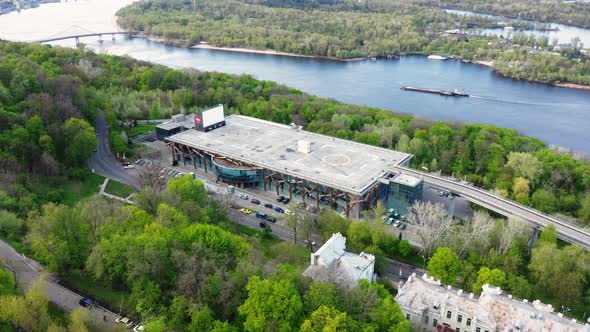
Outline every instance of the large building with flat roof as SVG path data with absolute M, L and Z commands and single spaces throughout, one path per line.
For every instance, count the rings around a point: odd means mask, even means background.
M 393 166 L 407 166 L 413 156 L 409 154 L 304 131 L 300 126 L 279 124 L 250 117 L 237 115 L 232 115 L 224 118 L 224 126 L 208 131 L 187 130 L 165 138 L 175 160 L 209 171 L 215 172 L 219 180 L 241 188 L 256 187 L 321 207 L 329 206 L 351 217 L 360 217 L 360 211 L 370 208 L 379 200 L 387 202 L 390 181 L 394 181 L 401 174 L 391 171 Z M 409 191 L 419 185 L 412 182 Z M 421 179 L 413 179 L 420 184 Z

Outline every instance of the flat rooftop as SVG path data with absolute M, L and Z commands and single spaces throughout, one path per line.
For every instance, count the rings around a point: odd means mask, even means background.
M 157 128 L 165 129 L 166 130 L 170 130 L 179 127 L 190 128 L 194 128 L 194 114 L 189 114 L 187 115 L 186 115 L 185 119 L 181 121 L 177 121 L 171 120 L 157 125 Z
M 401 173 L 393 179 L 390 181 L 399 184 L 410 187 L 415 187 L 422 182 L 422 179 L 407 174 Z
M 362 194 L 380 177 L 393 167 L 399 165 L 413 156 L 409 154 L 367 145 L 296 129 L 290 126 L 239 115 L 232 115 L 225 118 L 227 125 L 208 132 L 190 130 L 168 137 L 167 140 L 237 159 L 254 165 L 356 194 Z M 298 141 L 310 142 L 311 149 L 310 153 L 298 152 Z

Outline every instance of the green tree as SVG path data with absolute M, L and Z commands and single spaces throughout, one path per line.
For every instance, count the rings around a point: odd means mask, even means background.
M 542 243 L 557 244 L 557 232 L 554 224 L 548 224 L 542 231 L 539 237 L 538 241 Z
M 507 282 L 505 273 L 498 269 L 491 269 L 487 267 L 482 267 L 478 272 L 477 276 L 477 280 L 473 287 L 473 292 L 476 294 L 480 294 L 482 290 L 482 286 L 485 284 L 502 288 L 506 287 Z
M 74 118 L 71 118 L 66 121 L 63 127 L 64 149 L 64 158 L 66 165 L 73 167 L 83 166 L 90 157 L 97 146 L 97 140 L 94 129 L 86 120 Z
M 510 292 L 514 297 L 522 299 L 530 299 L 532 295 L 532 288 L 530 284 L 526 278 L 522 276 L 511 275 L 508 279 L 508 287 Z
M 250 278 L 246 288 L 248 292 L 248 297 L 242 306 L 239 307 L 239 313 L 244 318 L 244 322 L 243 326 L 245 331 L 289 331 L 294 327 L 298 325 L 302 315 L 303 307 L 300 296 L 291 280 L 283 280 L 261 279 L 257 275 Z
M 172 194 L 177 196 L 181 201 L 190 202 L 197 202 L 200 206 L 204 206 L 207 196 L 204 183 L 198 180 L 195 181 L 190 174 L 186 174 L 181 177 L 176 177 L 172 179 L 168 182 L 168 191 Z
M 453 252 L 450 248 L 444 247 L 439 247 L 435 252 L 431 258 L 428 263 L 427 268 L 430 274 L 445 284 L 450 285 L 454 284 L 457 276 L 461 269 L 461 263 L 457 254 Z
M 360 252 L 372 244 L 372 235 L 370 227 L 366 222 L 362 221 L 357 221 L 351 223 L 348 230 L 347 242 L 347 246 L 348 250 L 355 252 Z
M 538 177 L 542 174 L 543 170 L 543 163 L 538 160 L 532 153 L 522 152 L 510 152 L 508 155 L 506 166 L 510 167 L 513 169 L 516 176 L 525 178 L 531 181 L 536 181 Z
M 531 199 L 534 207 L 544 212 L 549 213 L 553 213 L 557 210 L 558 204 L 557 199 L 554 194 L 543 189 L 538 189 L 532 194 Z
M 0 210 L 0 235 L 12 239 L 19 239 L 22 235 L 24 230 L 23 227 L 23 222 L 16 214 L 9 212 L 5 210 Z
M 15 293 L 15 278 L 12 272 L 0 268 L 0 296 L 6 295 L 10 295 Z
M 309 286 L 309 288 L 305 293 L 303 297 L 303 301 L 305 312 L 309 314 L 313 312 L 322 306 L 331 307 L 335 307 L 337 302 L 337 291 L 336 286 L 332 283 L 318 280 L 314 280 Z
M 306 319 L 303 323 L 300 330 L 302 332 L 327 332 L 346 331 L 350 331 L 358 329 L 358 325 L 345 313 L 341 312 L 334 308 L 322 305 L 311 314 L 310 318 Z

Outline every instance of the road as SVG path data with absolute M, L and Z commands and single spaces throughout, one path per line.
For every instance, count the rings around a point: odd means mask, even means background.
M 44 275 L 41 265 L 29 258 L 25 257 L 8 244 L 0 240 L 0 259 L 9 269 L 15 273 L 19 287 L 26 289 L 30 287 L 30 284 L 41 277 L 44 281 L 42 285 L 46 295 L 50 301 L 66 312 L 72 312 L 75 308 L 80 308 L 79 301 L 82 297 L 78 294 L 52 281 Z M 115 320 L 117 315 L 99 306 L 89 309 L 92 322 L 98 331 L 115 331 L 119 330 L 115 324 Z M 106 316 L 106 321 L 103 320 Z
M 98 141 L 98 148 L 91 158 L 90 165 L 95 171 L 97 173 L 104 176 L 132 186 L 139 189 L 139 183 L 136 177 L 126 170 L 122 166 L 113 155 L 110 148 L 109 139 L 109 128 L 105 119 L 104 113 L 102 110 L 95 122 L 95 128 Z
M 410 175 L 423 178 L 426 184 L 439 189 L 449 191 L 483 207 L 505 216 L 518 217 L 536 226 L 544 227 L 550 224 L 554 224 L 559 237 L 569 242 L 577 244 L 587 249 L 590 249 L 590 232 L 578 227 L 545 214 L 541 212 L 508 199 L 498 196 L 479 188 L 442 177 L 403 167 L 394 167 L 398 170 Z

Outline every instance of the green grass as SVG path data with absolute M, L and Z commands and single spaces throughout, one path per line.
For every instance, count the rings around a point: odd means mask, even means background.
M 117 181 L 110 179 L 107 184 L 105 191 L 106 192 L 113 195 L 125 198 L 132 194 L 135 191 L 131 187 L 127 185 Z
M 73 181 L 68 181 L 63 184 L 64 194 L 62 202 L 64 204 L 71 206 L 75 205 L 79 201 L 89 197 L 99 192 L 100 185 L 104 182 L 104 177 L 96 174 L 92 174 L 81 182 Z
M 141 124 L 134 127 L 130 128 L 129 133 L 129 138 L 133 138 L 141 135 L 149 133 L 149 132 L 154 130 L 156 126 L 153 124 Z
M 134 306 L 129 300 L 131 295 L 128 291 L 113 289 L 111 286 L 95 280 L 90 276 L 80 271 L 71 271 L 62 281 L 65 285 L 67 287 L 77 291 L 84 296 L 88 296 L 95 299 L 98 303 L 116 313 L 118 313 L 122 305 L 122 312 L 132 312 Z

